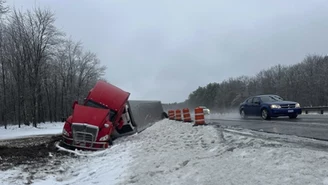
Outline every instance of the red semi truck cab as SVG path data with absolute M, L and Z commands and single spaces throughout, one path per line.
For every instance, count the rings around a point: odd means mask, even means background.
M 109 144 L 111 144 L 111 136 L 114 130 L 121 129 L 124 123 L 122 115 L 127 113 L 127 103 L 130 93 L 104 81 L 98 81 L 94 87 L 90 91 L 83 104 L 79 105 L 76 100 L 73 105 L 73 114 L 67 118 L 64 125 L 62 134 L 63 138 L 63 144 L 76 148 L 85 149 L 96 150 L 108 148 Z

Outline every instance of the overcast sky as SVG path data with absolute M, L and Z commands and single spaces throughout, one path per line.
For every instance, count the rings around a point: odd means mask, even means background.
M 273 0 L 269 1 L 259 0 L 164 0 L 160 1 L 152 0 L 7 0 L 7 4 L 19 8 L 29 8 L 36 6 L 51 8 L 56 14 L 57 20 L 56 25 L 76 40 L 82 41 L 85 48 L 96 53 L 104 65 L 108 68 L 105 78 L 114 84 L 131 93 L 131 99 L 154 99 L 166 102 L 184 101 L 192 91 L 211 82 L 220 82 L 231 77 L 236 77 L 242 75 L 254 75 L 261 70 L 277 64 L 290 64 L 299 63 L 307 54 L 328 54 L 328 2 L 324 0 Z

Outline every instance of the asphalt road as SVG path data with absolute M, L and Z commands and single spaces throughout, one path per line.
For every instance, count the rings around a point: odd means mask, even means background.
M 245 119 L 241 119 L 238 115 L 232 116 L 223 116 L 222 118 L 218 117 L 206 119 L 209 124 L 220 125 L 231 127 L 236 127 L 258 131 L 281 134 L 292 135 L 309 138 L 328 141 L 328 115 L 323 115 L 317 114 L 319 115 L 301 115 L 295 119 L 290 119 L 285 117 L 277 118 L 273 118 L 270 120 L 263 120 L 259 117 L 252 117 Z

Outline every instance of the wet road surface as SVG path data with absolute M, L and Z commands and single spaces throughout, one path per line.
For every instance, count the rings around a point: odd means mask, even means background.
M 281 134 L 292 135 L 328 141 L 328 115 L 301 115 L 295 119 L 290 119 L 285 117 L 277 118 L 273 118 L 270 120 L 263 120 L 259 117 L 250 117 L 246 119 L 242 119 L 237 116 L 233 117 L 226 117 L 211 119 L 206 120 L 210 124 L 226 126 L 231 127 L 235 127 L 253 130 L 258 131 Z

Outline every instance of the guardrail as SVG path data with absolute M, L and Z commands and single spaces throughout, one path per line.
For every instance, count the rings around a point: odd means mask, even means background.
M 321 114 L 324 114 L 324 112 L 328 112 L 328 106 L 319 106 L 315 107 L 302 107 L 302 112 L 306 114 L 308 114 L 310 112 L 317 112 Z

